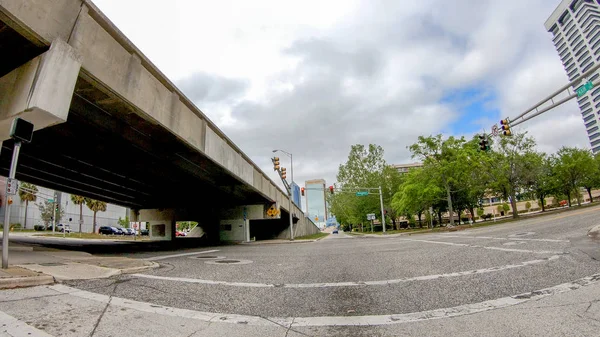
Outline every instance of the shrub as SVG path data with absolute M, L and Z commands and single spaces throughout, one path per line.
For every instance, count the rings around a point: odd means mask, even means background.
M 43 231 L 45 230 L 45 226 L 43 225 L 34 225 L 34 230 L 39 231 Z
M 528 200 L 525 205 L 525 206 L 527 210 L 528 212 L 530 208 L 531 209 L 532 206 L 530 202 Z
M 508 212 L 510 209 L 511 208 L 508 203 L 504 203 L 503 205 L 502 203 L 502 209 L 506 212 Z

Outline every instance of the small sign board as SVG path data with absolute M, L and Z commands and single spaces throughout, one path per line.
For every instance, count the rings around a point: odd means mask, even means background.
M 496 124 L 492 126 L 491 130 L 492 136 L 497 137 L 499 134 L 499 129 L 498 124 L 497 126 Z
M 372 214 L 367 214 L 367 220 L 374 220 L 376 219 L 375 214 L 371 213 Z
M 13 178 L 7 178 L 6 189 L 6 194 L 9 195 L 15 195 L 17 194 L 18 186 L 18 180 L 17 180 Z
M 576 90 L 577 96 L 577 97 L 581 97 L 582 96 L 586 93 L 593 88 L 593 83 L 590 81 L 588 81 Z
M 367 191 L 358 191 L 360 192 L 356 192 L 356 196 L 368 196 L 369 194 L 369 192 Z

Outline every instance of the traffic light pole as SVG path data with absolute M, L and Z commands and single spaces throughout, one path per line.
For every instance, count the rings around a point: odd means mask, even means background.
M 2 253 L 2 269 L 8 269 L 8 257 L 9 239 L 10 219 L 10 215 L 11 203 L 9 203 L 9 196 L 6 192 L 4 223 L 3 228 Z M 16 169 L 21 145 L 21 141 L 15 141 L 13 151 L 11 164 L 9 172 L 9 179 L 14 179 L 16 174 Z

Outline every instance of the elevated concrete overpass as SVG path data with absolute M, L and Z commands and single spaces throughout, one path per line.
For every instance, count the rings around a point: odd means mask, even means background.
M 13 145 L 7 134 L 10 123 L 17 116 L 34 123 L 36 130 L 32 143 L 22 147 L 16 179 L 129 207 L 133 220 L 148 221 L 153 225 L 165 225 L 153 233 L 164 239 L 172 239 L 174 231 L 174 221 L 197 220 L 212 238 L 243 240 L 244 213 L 250 221 L 251 234 L 259 238 L 288 237 L 288 199 L 284 192 L 135 47 L 104 15 L 92 2 L 79 0 L 0 0 L 0 52 L 4 61 L 0 64 L 0 140 L 4 140 L 0 154 L 0 174 L 7 176 Z M 297 222 L 294 235 L 312 234 L 318 230 L 295 205 L 291 211 Z M 280 219 L 269 219 L 265 210 L 274 204 L 281 210 Z

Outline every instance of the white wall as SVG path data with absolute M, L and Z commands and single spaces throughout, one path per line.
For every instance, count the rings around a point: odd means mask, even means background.
M 32 228 L 36 224 L 44 224 L 41 220 L 39 208 L 36 204 L 43 203 L 45 200 L 53 198 L 54 190 L 38 186 L 37 201 L 29 203 L 27 215 L 27 228 Z M 73 204 L 68 193 L 58 192 L 62 193 L 61 204 L 64 215 L 60 223 L 69 224 L 69 218 L 73 218 L 70 224 L 73 231 L 79 231 L 79 205 Z M 127 214 L 127 208 L 108 203 L 106 212 L 97 212 L 97 227 L 105 225 L 109 225 L 113 226 L 117 225 L 119 217 L 124 219 Z M 25 202 L 21 201 L 18 195 L 12 197 L 13 201 L 11 208 L 11 224 L 19 223 L 23 226 L 25 223 L 24 219 L 25 213 Z M 93 213 L 85 204 L 83 207 L 83 217 L 84 223 L 82 229 L 83 232 L 91 232 L 93 225 Z M 2 206 L 0 209 L 0 223 L 4 222 L 4 206 L 6 177 L 0 177 L 0 196 L 2 199 Z

